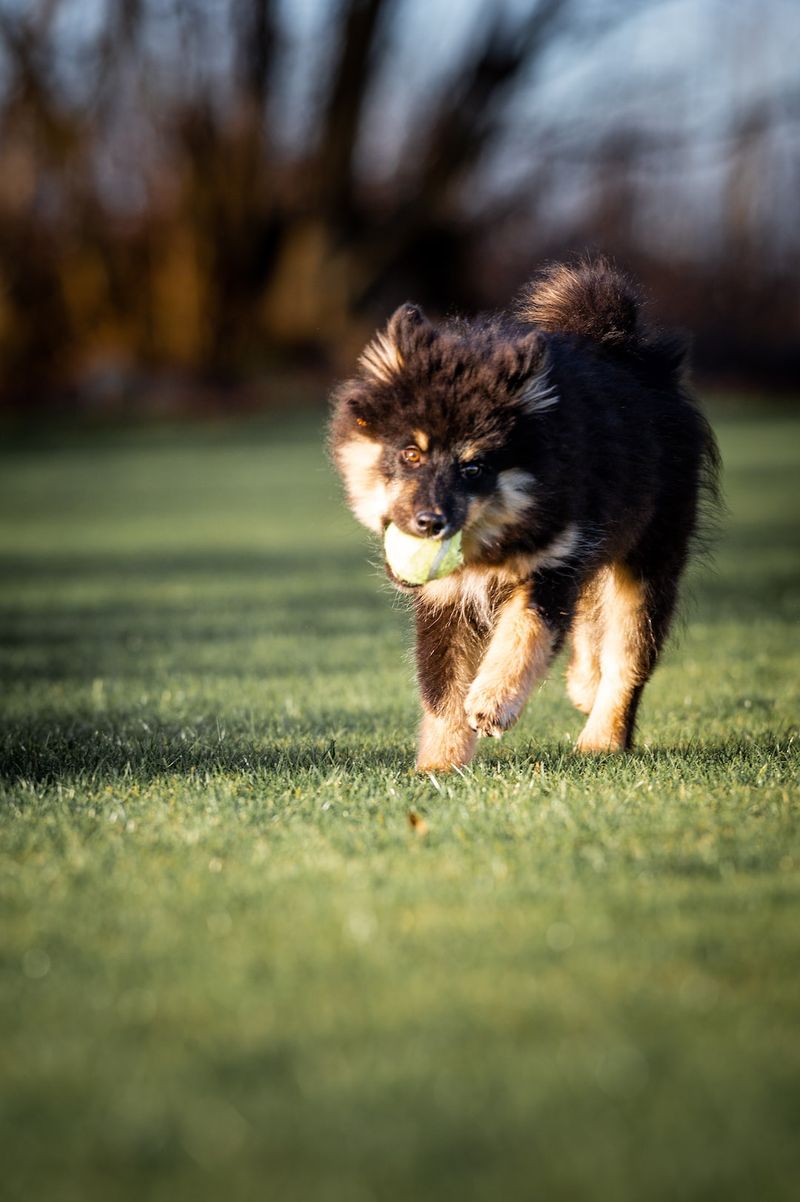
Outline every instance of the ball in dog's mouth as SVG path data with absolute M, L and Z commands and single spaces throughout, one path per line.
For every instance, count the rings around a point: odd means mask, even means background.
M 410 586 L 418 586 L 449 575 L 463 565 L 463 559 L 460 530 L 448 539 L 432 538 L 418 538 L 406 534 L 391 522 L 387 527 L 384 536 L 384 551 L 387 564 L 393 577 L 400 582 Z

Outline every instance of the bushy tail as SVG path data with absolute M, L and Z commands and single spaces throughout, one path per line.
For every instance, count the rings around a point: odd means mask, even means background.
M 684 334 L 659 331 L 647 325 L 642 318 L 640 292 L 632 281 L 603 258 L 582 260 L 575 264 L 554 264 L 542 271 L 527 287 L 520 298 L 518 316 L 546 331 L 577 335 L 592 340 L 608 353 L 626 358 L 628 365 L 648 383 L 660 389 L 670 386 L 694 412 L 701 513 L 694 537 L 696 547 L 708 551 L 715 540 L 725 509 L 720 487 L 720 455 L 711 427 L 697 406 L 686 383 L 689 344 Z
M 684 367 L 688 349 L 685 339 L 679 335 L 656 333 L 642 321 L 640 292 L 631 280 L 603 257 L 570 264 L 554 264 L 543 270 L 525 289 L 520 300 L 518 312 L 521 319 L 548 331 L 577 335 L 590 339 L 609 352 L 633 357 L 676 376 Z

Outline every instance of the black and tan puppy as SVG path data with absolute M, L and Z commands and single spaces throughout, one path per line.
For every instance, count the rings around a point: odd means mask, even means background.
M 512 725 L 567 634 L 573 643 L 567 686 L 571 701 L 588 716 L 577 747 L 588 752 L 629 748 L 640 696 L 659 656 L 675 607 L 678 586 L 697 527 L 701 493 L 714 490 L 718 455 L 712 433 L 684 384 L 685 352 L 680 341 L 643 328 L 636 291 L 604 261 L 552 268 L 529 286 L 515 315 L 435 326 L 413 305 L 402 306 L 361 355 L 358 374 L 335 391 L 330 446 L 355 516 L 379 535 L 391 521 L 408 534 L 441 538 L 462 531 L 464 566 L 447 577 L 411 589 L 417 625 L 417 663 L 424 710 L 416 766 L 424 771 L 468 763 L 478 735 L 498 735 Z

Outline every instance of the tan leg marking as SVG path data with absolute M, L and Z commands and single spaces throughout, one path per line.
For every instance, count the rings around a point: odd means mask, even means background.
M 578 750 L 592 752 L 625 750 L 630 738 L 630 715 L 638 687 L 644 683 L 649 672 L 651 645 L 646 621 L 644 587 L 621 564 L 613 564 L 601 580 L 599 597 L 602 607 L 602 639 L 600 647 L 600 680 L 589 718 L 577 742 Z
M 442 716 L 425 711 L 420 727 L 416 769 L 421 772 L 445 771 L 468 764 L 474 752 L 477 735 L 467 724 L 463 715 L 459 723 L 452 715 Z
M 549 665 L 553 648 L 553 635 L 541 617 L 529 607 L 529 591 L 526 586 L 516 590 L 500 610 L 496 627 L 476 677 L 467 694 L 465 709 L 469 725 L 480 734 L 496 737 L 511 726 L 518 718 L 535 681 L 543 675 Z
M 593 706 L 600 680 L 600 649 L 602 637 L 601 613 L 598 602 L 598 595 L 602 585 L 602 576 L 595 578 L 584 590 L 578 605 L 571 633 L 572 654 L 567 673 L 567 693 L 573 704 L 585 714 L 589 714 Z

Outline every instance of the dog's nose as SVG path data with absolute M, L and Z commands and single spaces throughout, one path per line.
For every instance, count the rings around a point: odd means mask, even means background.
M 442 534 L 447 524 L 444 516 L 441 512 L 425 511 L 420 511 L 415 516 L 415 523 L 418 533 L 424 537 L 437 537 Z

